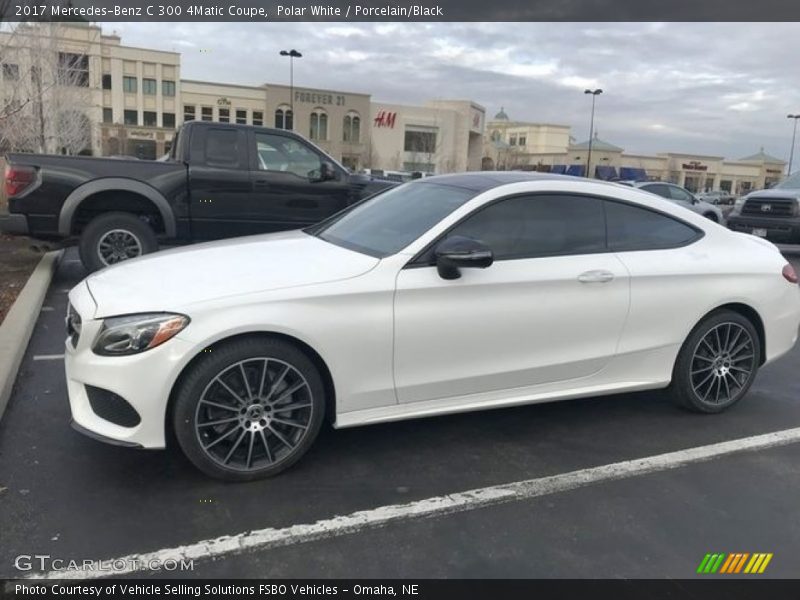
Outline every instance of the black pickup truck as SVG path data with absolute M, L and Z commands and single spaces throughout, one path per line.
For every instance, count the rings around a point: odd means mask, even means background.
M 0 214 L 0 231 L 43 239 L 78 240 L 81 260 L 89 271 L 157 250 L 159 243 L 185 243 L 299 228 L 309 225 L 396 183 L 350 172 L 316 146 L 291 131 L 257 127 L 193 121 L 181 126 L 168 156 L 158 161 L 24 154 L 8 154 L 4 182 L 9 214 Z

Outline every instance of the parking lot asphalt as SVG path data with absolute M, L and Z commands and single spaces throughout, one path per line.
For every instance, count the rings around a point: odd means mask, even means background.
M 661 393 L 642 393 L 490 411 L 342 430 L 325 429 L 308 455 L 293 469 L 274 479 L 239 485 L 219 483 L 196 472 L 178 450 L 142 451 L 104 445 L 71 431 L 62 362 L 66 292 L 85 275 L 72 250 L 64 258 L 51 286 L 0 429 L 0 576 L 19 576 L 12 563 L 19 554 L 44 554 L 67 559 L 110 559 L 268 527 L 282 528 L 363 510 L 557 474 L 800 426 L 800 347 L 762 370 L 747 398 L 729 412 L 714 416 L 699 416 L 676 409 Z M 691 577 L 706 552 L 774 552 L 767 576 L 797 577 L 800 552 L 800 444 L 723 457 L 671 470 L 477 510 L 402 523 L 308 543 L 197 561 L 190 577 Z

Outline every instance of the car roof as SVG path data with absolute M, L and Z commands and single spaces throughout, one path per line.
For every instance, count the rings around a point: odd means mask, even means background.
M 439 184 L 462 188 L 479 193 L 501 186 L 516 183 L 546 181 L 579 181 L 597 183 L 605 183 L 598 180 L 589 180 L 585 178 L 550 173 L 519 171 L 481 171 L 479 172 L 471 172 L 432 176 L 415 180 L 413 184 Z

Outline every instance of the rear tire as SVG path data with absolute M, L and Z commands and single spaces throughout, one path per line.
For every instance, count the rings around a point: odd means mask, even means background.
M 89 272 L 93 272 L 110 265 L 153 252 L 158 251 L 158 242 L 154 231 L 148 224 L 135 215 L 121 212 L 114 212 L 101 215 L 92 220 L 83 231 L 79 243 L 79 253 L 82 263 Z
M 691 332 L 682 346 L 674 367 L 672 381 L 668 389 L 669 394 L 678 405 L 688 410 L 704 413 L 719 413 L 741 400 L 751 386 L 761 362 L 762 348 L 756 329 L 749 319 L 734 311 L 723 309 L 714 312 L 700 322 Z
M 248 481 L 276 475 L 296 463 L 311 447 L 320 430 L 326 406 L 324 385 L 318 370 L 310 359 L 296 347 L 282 340 L 266 338 L 251 338 L 232 342 L 215 348 L 194 365 L 181 384 L 176 397 L 173 414 L 173 426 L 178 442 L 187 458 L 200 470 L 211 477 L 227 481 Z

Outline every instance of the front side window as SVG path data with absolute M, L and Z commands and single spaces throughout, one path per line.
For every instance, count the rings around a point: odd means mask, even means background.
M 690 193 L 683 189 L 679 187 L 675 186 L 668 186 L 671 198 L 678 201 L 689 203 L 693 203 L 693 197 Z
M 605 251 L 606 237 L 602 199 L 597 198 L 565 195 L 531 195 L 508 198 L 480 209 L 450 231 L 447 236 L 459 235 L 482 241 L 492 250 L 496 260 L 590 253 Z
M 475 191 L 434 183 L 417 181 L 389 189 L 316 226 L 309 228 L 307 232 L 331 243 L 379 258 L 392 255 L 406 247 L 475 195 Z
M 671 248 L 685 245 L 698 238 L 700 234 L 697 230 L 682 222 L 661 213 L 643 208 L 619 202 L 608 201 L 606 205 L 606 212 L 608 239 L 608 246 L 610 250 L 619 251 L 632 251 Z
M 307 179 L 319 177 L 321 166 L 321 158 L 314 152 L 296 140 L 288 137 L 261 133 L 256 133 L 256 146 L 259 170 L 285 172 Z
M 664 198 L 672 199 L 670 191 L 669 186 L 661 184 L 651 184 L 649 185 L 643 186 L 639 189 L 655 194 Z

